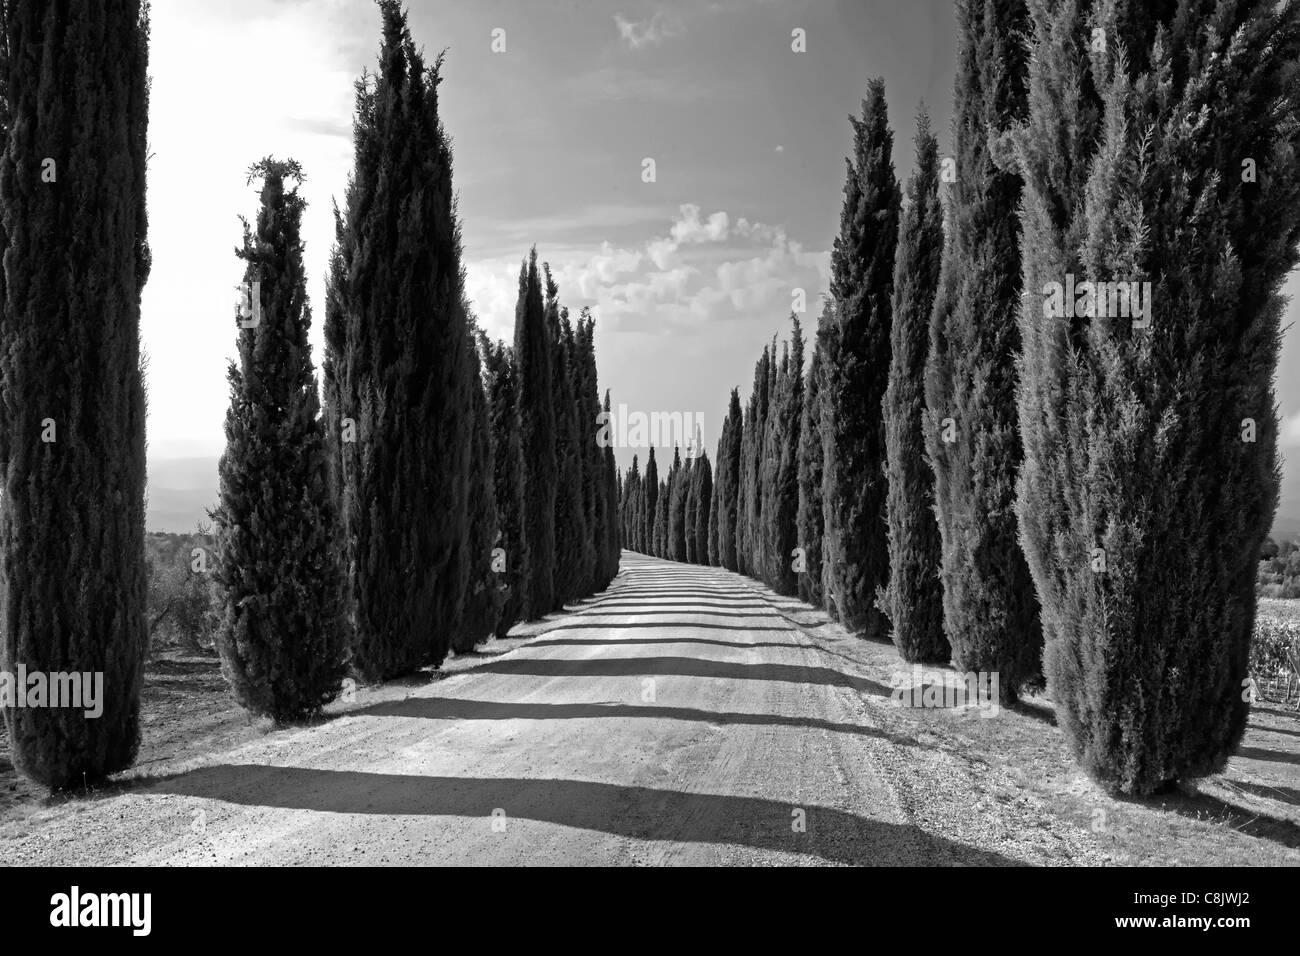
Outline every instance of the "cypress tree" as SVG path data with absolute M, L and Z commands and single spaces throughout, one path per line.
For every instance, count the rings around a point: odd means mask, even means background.
M 619 497 L 617 468 L 612 445 L 604 448 L 602 459 L 604 474 L 606 562 L 601 584 L 602 588 L 606 587 L 618 573 L 621 557 L 622 542 L 618 524 L 615 518 L 617 514 Z M 611 410 L 610 395 L 607 389 L 604 398 L 603 410 L 608 415 Z
M 779 558 L 772 546 L 776 530 L 773 526 L 771 507 L 774 503 L 780 462 L 781 422 L 781 396 L 785 388 L 790 362 L 788 343 L 783 343 L 780 362 L 776 360 L 776 344 L 774 340 L 771 353 L 771 364 L 775 371 L 775 384 L 768 390 L 769 406 L 764 426 L 759 471 L 758 494 L 761 518 L 758 524 L 758 545 L 756 557 L 759 578 L 771 586 L 780 577 Z
M 1015 405 L 1016 355 L 1020 344 L 1014 315 L 1020 300 L 1020 250 L 1014 215 L 1020 200 L 1020 177 L 994 165 L 990 116 L 1001 124 L 1023 115 L 1025 104 L 1025 50 L 1020 38 L 1027 27 L 1024 0 L 1003 0 L 994 4 L 968 4 L 958 8 L 959 46 L 953 128 L 956 178 L 950 196 L 950 227 L 932 319 L 926 377 L 927 424 L 924 437 L 935 478 L 936 511 L 941 532 L 944 617 L 954 663 L 962 671 L 998 671 L 1002 696 L 1012 701 L 1019 685 L 1038 674 L 1041 642 L 1037 600 L 1020 547 L 1014 510 L 1015 478 L 1022 456 Z
M 679 447 L 674 446 L 674 457 L 669 477 L 668 488 L 669 497 L 667 535 L 664 545 L 665 549 L 664 557 L 681 562 L 686 561 L 686 542 L 685 501 L 689 480 L 690 458 L 683 462 Z
M 767 561 L 766 544 L 763 526 L 763 473 L 772 394 L 777 362 L 775 337 L 770 347 L 766 347 L 756 369 L 754 387 L 755 410 L 750 451 L 746 505 L 746 535 L 749 575 L 761 580 L 765 579 Z
M 668 521 L 670 509 L 668 505 L 670 498 L 670 482 L 661 479 L 658 486 L 658 499 L 661 505 L 656 509 L 652 548 L 652 554 L 657 557 L 667 558 L 667 542 L 669 538 Z
M 824 362 L 821 398 L 823 405 L 825 548 L 829 556 L 827 606 L 848 630 L 876 639 L 887 639 L 887 623 L 874 604 L 877 589 L 888 582 L 888 550 L 885 519 L 886 482 L 884 473 L 885 447 L 881 404 L 888 377 L 893 279 L 901 197 L 892 162 L 893 135 L 889 127 L 883 80 L 871 81 L 860 118 L 851 118 L 854 134 L 854 157 L 848 161 L 840 230 L 833 247 L 831 291 L 836 303 L 837 345 L 833 361 Z
M 8 0 L 0 10 L 0 256 L 0 658 L 2 671 L 103 673 L 103 713 L 93 719 L 72 707 L 1 708 L 15 768 L 53 790 L 97 781 L 132 764 L 139 744 L 139 705 L 146 640 L 146 566 L 144 537 L 145 403 L 139 356 L 139 297 L 149 273 L 145 207 L 148 19 L 138 0 L 112 0 L 73 7 L 36 0 Z
M 452 638 L 452 648 L 458 653 L 470 652 L 480 642 L 497 633 L 505 600 L 494 565 L 493 550 L 497 545 L 500 528 L 495 496 L 495 461 L 490 410 L 482 381 L 482 369 L 477 348 L 471 348 L 470 360 L 474 375 L 472 391 L 473 430 L 471 440 L 471 466 L 468 503 L 469 517 L 467 552 L 469 579 L 461 625 Z
M 578 427 L 579 448 L 582 456 L 583 508 L 585 523 L 588 530 L 590 563 L 584 594 L 592 593 L 603 588 L 612 575 L 606 576 L 609 557 L 607 534 L 607 504 L 605 488 L 604 447 L 597 440 L 602 409 L 597 383 L 594 348 L 594 321 L 588 309 L 583 308 L 576 330 L 576 354 L 575 377 L 579 410 Z
M 711 496 L 709 510 L 709 519 L 707 524 L 706 537 L 707 551 L 706 549 L 707 563 L 711 566 L 721 566 L 721 553 L 719 540 L 718 519 L 719 513 L 720 491 L 719 482 L 711 480 Z M 721 438 L 718 446 L 722 445 Z
M 737 473 L 736 500 L 736 513 L 734 531 L 736 554 L 736 570 L 742 574 L 750 574 L 749 558 L 750 548 L 748 533 L 750 475 L 752 470 L 754 433 L 756 429 L 757 399 L 752 389 L 744 407 L 740 437 L 739 463 Z
M 645 553 L 644 532 L 644 490 L 642 478 L 638 471 L 631 479 L 632 488 L 630 492 L 628 517 L 625 532 L 626 537 L 631 541 L 631 549 L 640 553 Z M 636 456 L 634 456 L 634 471 L 638 466 Z
M 340 692 L 348 637 L 343 626 L 342 569 L 337 559 L 335 508 L 329 485 L 329 457 L 308 337 L 311 315 L 306 293 L 300 221 L 306 204 L 297 191 L 303 177 L 298 163 L 267 158 L 250 168 L 248 183 L 261 179 L 260 208 L 255 231 L 245 220 L 243 244 L 235 253 L 245 263 L 243 288 L 257 310 L 253 318 L 238 320 L 238 362 L 228 368 L 231 398 L 225 421 L 227 447 L 219 462 L 220 500 L 214 515 L 218 620 L 215 637 L 225 676 L 241 706 L 282 723 L 313 717 Z
M 764 530 L 768 562 L 767 583 L 779 594 L 794 595 L 799 592 L 794 551 L 798 544 L 797 524 L 798 512 L 798 469 L 801 421 L 804 392 L 804 342 L 801 323 L 792 313 L 792 332 L 788 355 L 783 360 L 773 399 L 765 456 L 767 475 L 764 487 Z
M 686 475 L 684 496 L 684 539 L 682 560 L 688 563 L 697 563 L 695 527 L 700 515 L 698 499 L 699 488 L 694 463 L 689 460 Z
M 929 322 L 939 279 L 943 240 L 943 215 L 940 203 L 938 145 L 923 111 L 918 118 L 915 168 L 907 188 L 908 201 L 902 217 L 895 277 L 890 371 L 883 409 L 886 435 L 888 491 L 887 506 L 890 576 L 881 604 L 892 625 L 892 638 L 905 662 L 947 663 L 951 652 L 943 628 L 943 609 L 940 578 L 941 542 L 933 507 L 934 477 L 925 456 L 924 377 L 929 338 Z
M 353 667 L 364 681 L 384 680 L 442 662 L 459 627 L 468 580 L 468 494 L 473 416 L 471 330 L 463 293 L 459 224 L 455 216 L 450 143 L 438 117 L 441 60 L 429 68 L 412 40 L 397 0 L 380 0 L 384 28 L 378 73 L 360 78 L 356 86 L 355 163 L 336 230 L 327 301 L 325 378 L 328 434 L 336 446 L 336 475 L 354 622 Z
M 640 498 L 639 487 L 641 480 L 639 472 L 639 457 L 634 455 L 632 464 L 622 485 L 624 499 L 622 503 L 623 516 L 623 533 L 630 549 L 642 553 L 642 538 L 638 507 Z
M 496 630 L 497 637 L 505 637 L 513 625 L 524 618 L 528 580 L 528 557 L 523 527 L 525 486 L 516 370 L 511 350 L 502 342 L 492 344 L 480 332 L 480 345 L 486 373 L 486 386 L 493 445 L 493 488 L 498 521 L 498 534 L 492 548 L 500 559 L 497 586 L 502 592 L 502 603 Z
M 779 461 L 769 468 L 766 457 L 771 443 L 770 439 L 776 416 L 778 381 L 782 373 L 782 363 L 778 362 L 777 339 L 775 333 L 770 344 L 763 382 L 763 391 L 761 407 L 762 429 L 756 446 L 754 508 L 752 532 L 754 575 L 765 582 L 770 583 L 775 556 L 770 554 L 768 529 L 770 517 L 766 510 L 768 488 L 773 482 Z M 783 357 L 788 364 L 788 351 Z
M 524 499 L 523 536 L 528 556 L 525 619 L 538 619 L 555 607 L 555 517 L 557 473 L 555 406 L 553 402 L 552 354 L 534 248 L 521 268 L 515 326 L 514 355 L 518 394 L 521 439 L 524 461 Z
M 713 494 L 712 468 L 706 452 L 702 451 L 692 467 L 692 476 L 695 508 L 693 525 L 694 541 L 691 560 L 695 563 L 706 565 L 711 563 L 709 555 L 709 530 L 714 526 L 711 521 L 711 513 Z
M 743 431 L 743 415 L 737 389 L 733 389 L 718 451 L 719 460 L 717 482 L 719 489 L 718 515 L 717 522 L 718 532 L 719 564 L 728 570 L 739 571 L 737 543 L 739 516 L 739 491 L 742 471 Z
M 585 520 L 583 501 L 583 451 L 579 431 L 579 404 L 575 392 L 576 342 L 567 309 L 559 310 L 558 291 L 546 269 L 548 326 L 552 330 L 554 389 L 556 416 L 556 435 L 557 481 L 555 511 L 555 585 L 554 608 L 558 609 L 588 593 L 592 553 L 591 540 Z
M 1083 768 L 1110 790 L 1140 794 L 1221 769 L 1241 738 L 1249 709 L 1243 690 L 1255 612 L 1254 575 L 1278 498 L 1277 417 L 1272 381 L 1278 357 L 1282 281 L 1296 264 L 1300 225 L 1300 164 L 1296 66 L 1300 53 L 1300 8 L 1290 4 L 1195 2 L 1155 9 L 1034 1 L 1026 119 L 1012 139 L 1025 188 L 1021 208 L 1024 289 L 1019 321 L 1023 347 L 1017 406 L 1025 454 L 1016 501 L 1022 540 L 1044 610 L 1046 675 L 1060 725 Z M 1128 316 L 1110 295 L 1085 293 L 1083 282 L 1149 282 L 1130 291 Z M 1072 275 L 1078 298 L 1067 306 L 1060 295 Z
M 644 491 L 643 513 L 641 515 L 644 553 L 658 555 L 658 506 L 662 484 L 659 479 L 654 447 L 650 447 L 642 486 Z
M 766 345 L 762 356 L 756 364 L 753 382 L 742 425 L 741 450 L 737 502 L 736 546 L 739 571 L 748 576 L 761 577 L 763 571 L 754 558 L 762 552 L 758 537 L 761 503 L 761 461 L 763 442 L 769 354 Z
M 802 569 L 798 574 L 798 594 L 801 599 L 814 606 L 821 607 L 824 599 L 823 580 L 823 477 L 824 455 L 822 436 L 822 407 L 820 386 L 826 337 L 833 332 L 834 325 L 833 310 L 828 301 L 820 318 L 808 374 L 799 435 L 797 480 L 798 484 L 798 509 L 796 521 L 797 546 L 802 550 Z

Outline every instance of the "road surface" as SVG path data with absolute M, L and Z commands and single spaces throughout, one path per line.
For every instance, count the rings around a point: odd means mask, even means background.
M 1074 836 L 1049 835 L 1031 846 L 1015 843 L 1012 834 L 1056 825 L 1042 812 L 1027 824 L 980 806 L 952 760 L 929 751 L 901 729 L 886 687 L 792 621 L 806 607 L 736 574 L 625 553 L 620 574 L 608 590 L 546 625 L 535 639 L 509 651 L 453 676 L 410 689 L 407 698 L 365 702 L 318 726 L 276 732 L 183 770 L 131 780 L 101 796 L 80 800 L 5 848 L 12 862 L 92 864 L 986 864 L 1081 861 Z

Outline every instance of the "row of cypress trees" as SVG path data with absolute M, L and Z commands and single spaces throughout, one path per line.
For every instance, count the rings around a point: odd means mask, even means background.
M 1143 793 L 1221 769 L 1241 738 L 1249 708 L 1242 690 L 1255 609 L 1253 576 L 1278 496 L 1277 419 L 1271 382 L 1278 354 L 1281 281 L 1297 263 L 1300 13 L 1294 5 L 1206 0 L 1141 7 L 1073 0 L 975 0 L 958 4 L 959 40 L 952 157 L 942 160 L 924 113 L 917 124 L 915 169 L 903 204 L 894 176 L 883 83 L 871 82 L 854 133 L 828 295 L 804 382 L 789 361 L 802 346 L 799 329 L 778 364 L 774 343 L 763 351 L 745 410 L 734 390 L 718 446 L 709 560 L 820 605 L 856 634 L 892 637 L 903 659 L 999 673 L 1005 703 L 1044 677 L 1071 748 L 1086 771 L 1114 792 Z M 1045 314 L 1048 282 L 1150 280 L 1154 310 L 1150 324 Z M 624 482 L 624 530 L 635 549 L 650 499 L 635 469 Z
M 320 390 L 307 343 L 311 319 L 303 267 L 301 169 L 293 160 L 262 159 L 248 173 L 260 186 L 260 209 L 236 251 L 244 270 L 220 480 L 214 568 L 220 599 L 216 639 L 225 672 L 241 705 L 281 722 L 311 716 L 336 695 L 348 668 L 366 681 L 407 673 L 602 586 L 618 571 L 617 484 L 612 452 L 594 441 L 599 407 L 591 316 L 571 324 L 552 284 L 543 307 L 532 260 L 516 340 L 540 336 L 523 362 L 514 348 L 486 342 L 465 302 L 449 143 L 438 115 L 439 62 L 429 66 L 414 46 L 397 0 L 381 0 L 383 39 L 378 70 L 356 84 L 355 166 L 337 222 L 326 299 L 326 353 Z M 12 0 L 0 5 L 0 359 L 0 671 L 104 674 L 103 714 L 93 718 L 72 707 L 3 707 L 15 767 L 51 789 L 92 783 L 130 765 L 138 750 L 145 649 L 145 396 L 139 337 L 140 294 L 150 269 L 145 210 L 148 17 L 139 0 L 52 6 L 39 0 Z M 529 538 L 524 528 L 555 527 L 556 512 L 566 539 Z
M 649 449 L 645 474 L 640 471 L 639 456 L 635 456 L 625 475 L 619 476 L 616 505 L 622 545 L 631 550 L 692 564 L 710 564 L 718 517 L 714 507 L 716 496 L 713 469 L 707 454 L 696 441 L 690 448 L 699 454 L 682 457 L 680 447 L 674 447 L 674 458 L 666 478 L 660 480 L 653 448 Z
M 497 554 L 514 591 L 498 628 L 501 635 L 517 620 L 538 618 L 605 586 L 617 575 L 619 561 L 618 488 L 613 448 L 598 441 L 600 414 L 611 406 L 608 390 L 602 402 L 598 390 L 594 345 L 595 320 L 586 308 L 574 324 L 567 308 L 559 304 L 559 290 L 545 262 L 539 271 L 535 248 L 521 265 L 513 347 L 482 337 L 482 349 L 487 359 L 492 433 L 498 449 L 508 449 L 496 470 L 497 496 L 502 508 Z
M 231 398 L 216 520 L 222 664 L 242 705 L 281 721 L 311 716 L 338 693 L 345 667 L 365 681 L 390 680 L 444 659 L 605 586 L 617 571 L 612 450 L 596 446 L 598 405 L 593 318 L 586 312 L 573 324 L 546 267 L 544 300 L 534 249 L 521 274 L 515 347 L 488 341 L 466 304 L 451 177 L 451 150 L 438 115 L 439 61 L 428 67 L 407 31 L 405 15 L 396 1 L 381 3 L 384 31 L 378 71 L 356 86 L 356 164 L 336 226 L 326 305 L 323 415 L 306 339 L 310 320 L 302 268 L 300 168 L 268 158 L 249 173 L 264 183 L 257 230 L 245 227 L 245 314 L 256 300 L 261 316 L 239 322 L 239 362 L 230 370 Z

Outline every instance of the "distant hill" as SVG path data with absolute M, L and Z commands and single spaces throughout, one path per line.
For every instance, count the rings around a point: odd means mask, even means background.
M 1271 537 L 1276 541 L 1287 540 L 1300 542 L 1300 518 L 1283 515 L 1279 513 L 1275 519 L 1271 533 Z
M 218 494 L 217 457 L 191 457 L 187 458 L 151 458 L 148 463 L 148 476 L 146 530 L 152 532 L 193 532 L 200 521 L 207 522 L 207 509 L 216 505 Z
M 1300 468 L 1292 466 L 1284 468 L 1282 481 L 1279 507 L 1273 524 L 1273 535 L 1276 541 L 1279 535 L 1290 540 L 1300 540 Z

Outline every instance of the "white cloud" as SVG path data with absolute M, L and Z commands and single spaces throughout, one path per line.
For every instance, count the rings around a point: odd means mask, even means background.
M 662 43 L 666 38 L 679 35 L 683 32 L 684 27 L 681 20 L 663 10 L 658 10 L 647 20 L 640 21 L 630 20 L 616 14 L 614 19 L 622 41 L 631 49 L 636 50 Z
M 539 257 L 550 262 L 563 301 L 572 311 L 591 305 L 601 328 L 612 332 L 666 334 L 690 338 L 696 329 L 716 329 L 719 322 L 747 321 L 779 324 L 790 311 L 793 289 L 802 288 L 808 303 L 815 303 L 830 277 L 829 251 L 808 251 L 789 238 L 783 225 L 768 225 L 719 210 L 705 216 L 697 204 L 683 204 L 663 235 L 653 236 L 639 244 L 539 248 Z M 513 323 L 519 265 L 517 256 L 472 260 L 467 264 L 467 290 L 482 326 L 490 335 L 510 339 Z
M 685 204 L 680 207 L 682 218 L 674 222 L 671 231 L 671 238 L 680 244 L 698 242 L 717 242 L 727 239 L 729 227 L 729 217 L 725 211 L 719 211 L 710 215 L 706 221 L 700 220 L 700 206 L 693 204 Z

